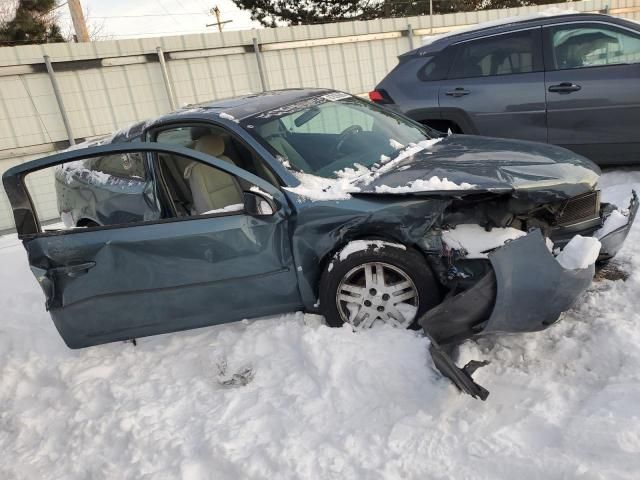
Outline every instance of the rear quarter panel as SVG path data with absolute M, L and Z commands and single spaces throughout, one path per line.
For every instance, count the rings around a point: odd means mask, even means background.
M 429 60 L 424 57 L 416 57 L 403 61 L 382 80 L 377 87 L 386 91 L 395 103 L 389 107 L 417 121 L 442 118 L 439 110 L 438 95 L 440 80 L 425 81 L 418 78 L 418 72 Z
M 62 219 L 67 227 L 73 227 L 84 221 L 89 220 L 102 225 L 112 225 L 143 221 L 152 221 L 160 218 L 160 210 L 157 204 L 151 183 L 147 181 L 141 181 L 116 177 L 92 171 L 82 162 L 75 162 L 72 168 L 66 168 L 56 167 L 55 179 L 58 208 Z

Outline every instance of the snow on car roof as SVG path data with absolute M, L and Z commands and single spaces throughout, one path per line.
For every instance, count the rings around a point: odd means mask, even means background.
M 426 46 L 431 44 L 438 40 L 460 34 L 464 33 L 468 33 L 483 29 L 516 23 L 551 17 L 584 13 L 571 9 L 563 9 L 556 7 L 551 7 L 542 11 L 524 15 L 501 18 L 501 19 L 479 23 L 471 26 L 452 30 L 443 34 L 433 35 L 427 35 L 422 37 L 422 46 Z

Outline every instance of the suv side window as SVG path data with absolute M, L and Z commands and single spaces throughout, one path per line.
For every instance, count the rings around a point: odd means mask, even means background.
M 450 78 L 466 78 L 527 73 L 533 72 L 537 70 L 534 65 L 534 58 L 536 30 L 529 30 L 500 35 L 464 42 L 459 44 L 456 58 L 448 76 Z
M 609 26 L 594 24 L 575 24 L 549 28 L 552 48 L 553 68 L 559 70 L 608 65 L 636 63 L 640 63 L 640 35 L 635 35 L 629 31 Z

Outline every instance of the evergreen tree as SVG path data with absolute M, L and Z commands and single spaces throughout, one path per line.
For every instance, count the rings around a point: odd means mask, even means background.
M 252 19 L 260 22 L 263 26 L 272 27 L 283 25 L 292 25 L 313 24 L 351 20 L 366 20 L 378 18 L 401 17 L 428 14 L 430 7 L 430 0 L 247 0 L 232 0 L 239 8 L 250 11 Z M 434 13 L 448 13 L 513 7 L 553 3 L 558 0 L 433 0 L 432 4 Z
M 59 27 L 56 23 L 51 13 L 56 6 L 56 0 L 20 0 L 17 5 L 14 18 L 5 22 L 4 25 L 0 25 L 0 46 L 7 46 L 44 43 L 65 42 Z

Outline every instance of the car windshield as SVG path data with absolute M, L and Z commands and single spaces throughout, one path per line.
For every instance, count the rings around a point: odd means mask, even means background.
M 424 128 L 370 103 L 340 92 L 326 95 L 310 97 L 301 101 L 258 114 L 245 120 L 242 125 L 261 141 L 272 148 L 287 168 L 326 178 L 335 178 L 338 172 L 348 168 L 358 169 L 360 165 L 368 169 L 394 158 L 406 147 L 434 137 Z

